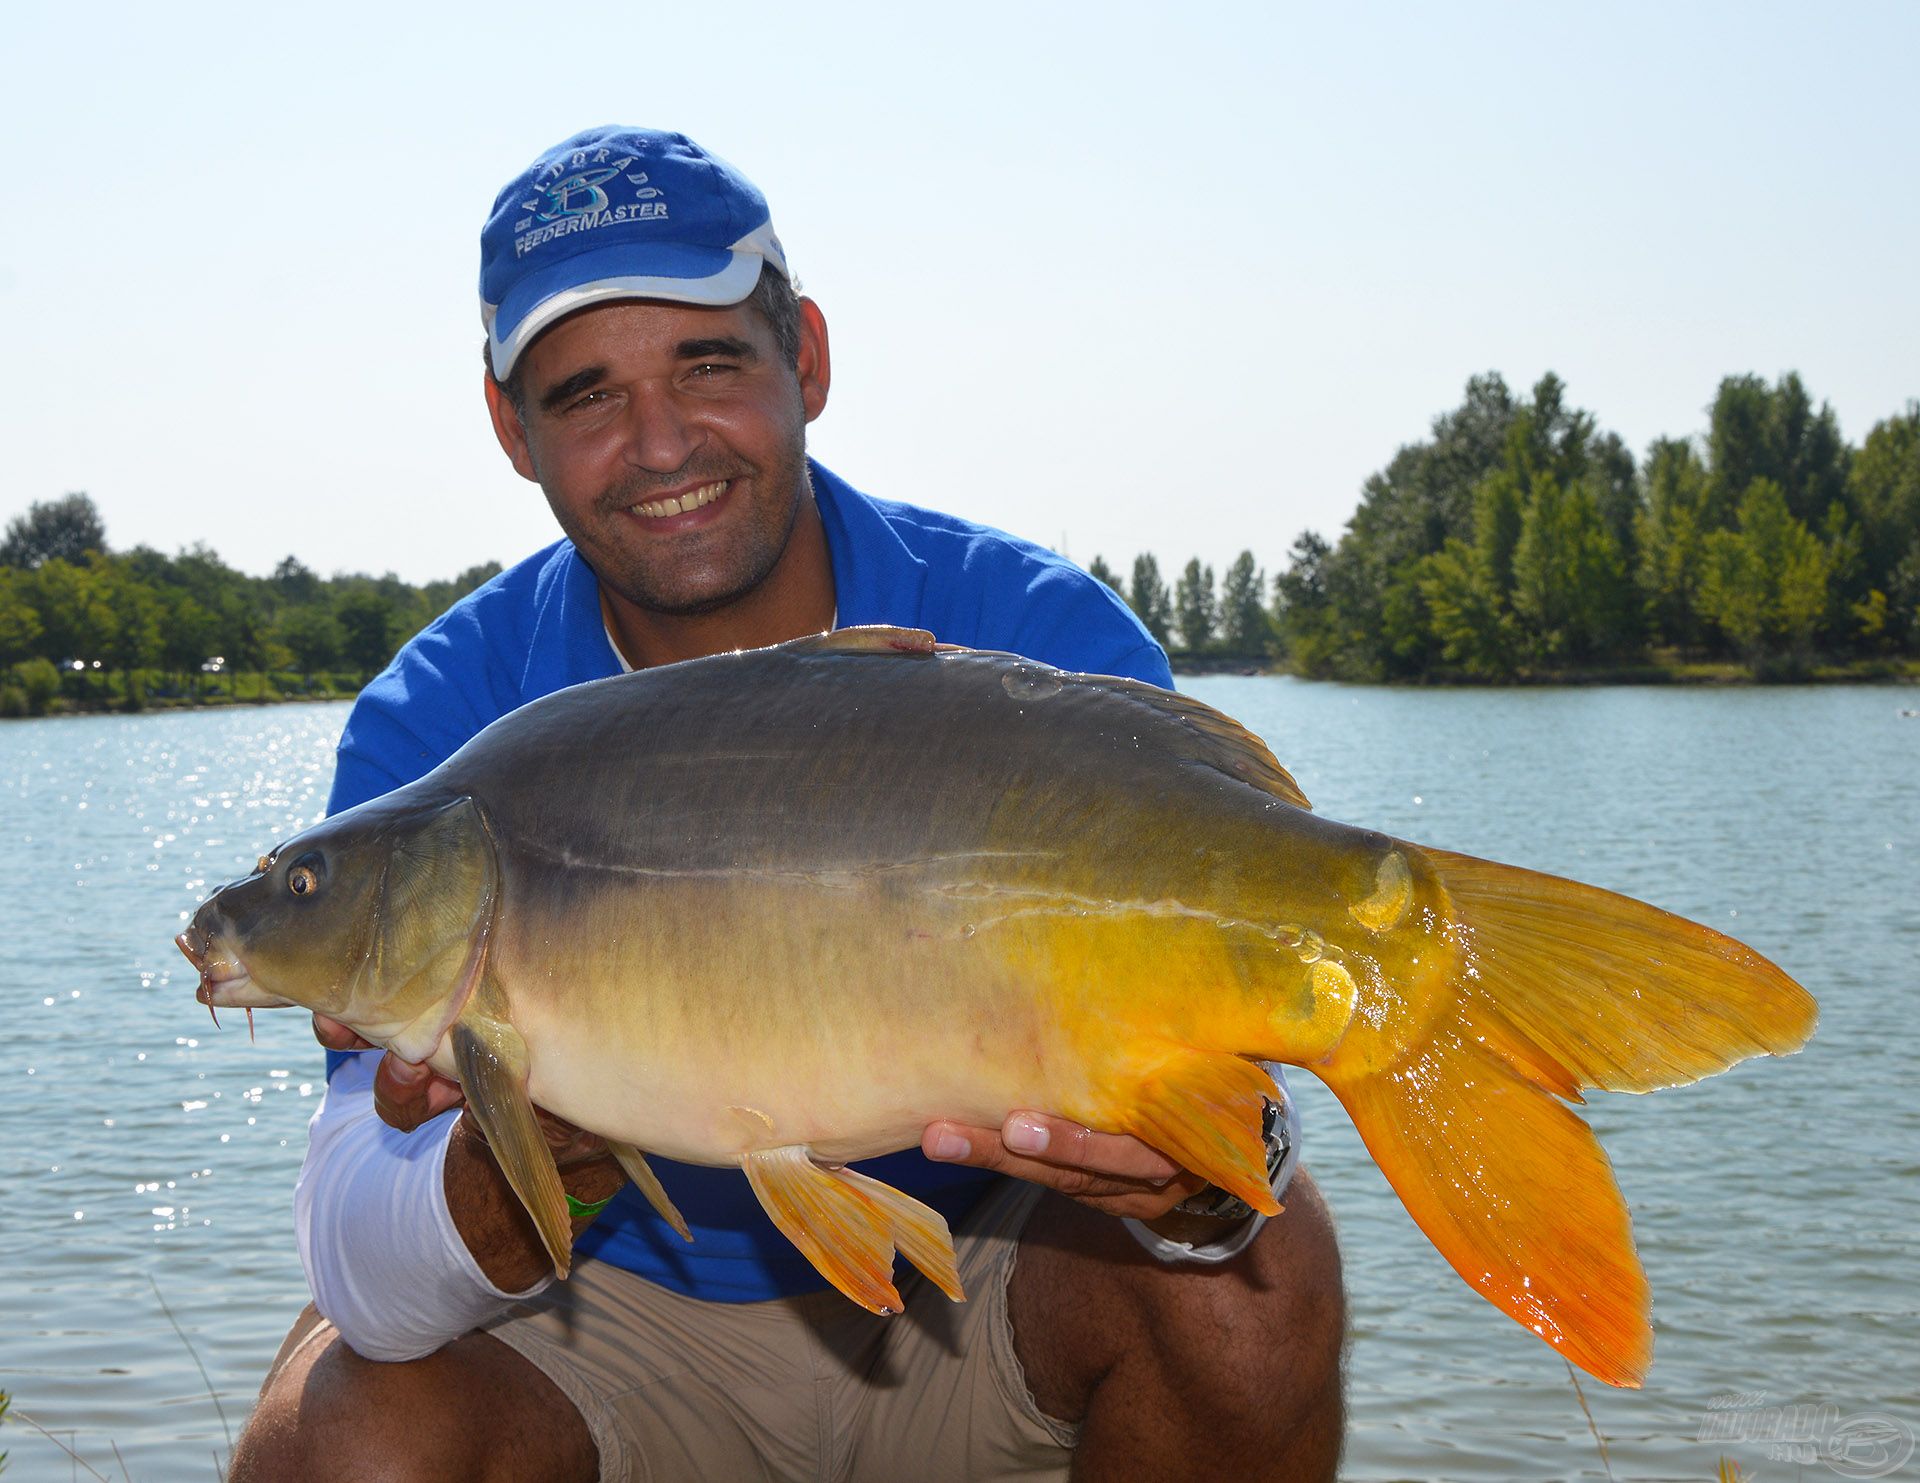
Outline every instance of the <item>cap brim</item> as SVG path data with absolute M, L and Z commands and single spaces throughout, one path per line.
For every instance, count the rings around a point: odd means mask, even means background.
M 657 299 L 705 305 L 731 305 L 751 295 L 766 259 L 760 252 L 664 243 L 643 249 L 625 245 L 572 255 L 515 283 L 491 314 L 488 326 L 491 359 L 495 376 L 504 381 L 528 343 L 559 319 L 593 304 L 624 299 Z

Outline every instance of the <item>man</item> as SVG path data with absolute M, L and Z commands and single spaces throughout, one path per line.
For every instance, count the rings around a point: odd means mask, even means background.
M 906 1314 L 881 1320 L 835 1294 L 768 1223 L 738 1172 L 655 1164 L 697 1240 L 683 1247 L 590 1134 L 547 1121 L 575 1225 L 576 1275 L 554 1286 L 540 1241 L 450 1084 L 394 1057 L 330 1055 L 334 1066 L 296 1198 L 302 1257 L 316 1301 L 288 1336 L 233 1460 L 232 1478 L 853 1479 L 1331 1477 L 1340 1442 L 1342 1299 L 1332 1228 L 1312 1183 L 1276 1158 L 1289 1209 L 1264 1223 L 1136 1140 L 1094 1133 L 1034 1108 L 993 1129 L 934 1123 L 919 1149 L 876 1161 L 875 1173 L 948 1217 L 971 1303 L 956 1308 L 914 1275 L 901 1282 Z M 805 428 L 825 407 L 831 375 L 826 325 L 816 304 L 797 297 L 762 197 L 738 172 L 675 134 L 601 128 L 550 150 L 502 192 L 482 236 L 488 403 L 498 440 L 519 473 L 540 483 L 567 538 L 497 578 L 427 628 L 360 697 L 342 737 L 331 812 L 423 775 L 494 717 L 560 687 L 643 667 L 869 622 L 928 627 L 944 640 L 1017 651 L 1061 666 L 1171 683 L 1164 655 L 1111 592 L 1048 552 L 961 520 L 865 497 L 805 456 Z M 316 1021 L 335 1051 L 362 1046 L 343 1026 Z

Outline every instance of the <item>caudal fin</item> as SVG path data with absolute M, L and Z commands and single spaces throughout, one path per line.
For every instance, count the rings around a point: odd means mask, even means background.
M 1360 1013 L 1330 1061 L 1314 1068 L 1340 1097 L 1375 1159 L 1422 1230 L 1471 1286 L 1583 1368 L 1615 1386 L 1639 1384 L 1651 1359 L 1648 1289 L 1608 1161 L 1582 1119 L 1558 1099 L 1579 1101 L 1581 1088 L 1642 1091 L 1696 1080 L 1758 1053 L 1786 1054 L 1806 1043 L 1816 1021 L 1812 997 L 1766 959 L 1719 933 L 1630 899 L 1580 884 L 1439 851 L 1421 850 L 1450 897 L 1459 969 L 1419 1035 L 1404 1039 L 1404 1025 Z

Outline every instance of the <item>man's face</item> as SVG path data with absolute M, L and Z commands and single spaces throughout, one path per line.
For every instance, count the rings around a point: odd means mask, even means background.
M 799 368 L 783 359 L 769 324 L 747 304 L 716 308 L 647 301 L 624 301 L 581 311 L 545 331 L 522 355 L 523 417 L 489 384 L 496 431 L 519 472 L 539 482 L 560 525 L 612 594 L 648 611 L 680 615 L 712 612 L 765 582 L 786 549 L 806 490 L 804 429 L 826 402 L 825 330 L 813 305 L 805 303 Z

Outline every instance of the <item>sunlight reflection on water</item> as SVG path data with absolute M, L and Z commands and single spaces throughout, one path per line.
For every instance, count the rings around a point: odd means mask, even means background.
M 1911 1234 L 1920 1222 L 1920 1120 L 1897 1078 L 1920 957 L 1920 722 L 1897 718 L 1913 692 L 1895 688 L 1402 691 L 1223 676 L 1184 684 L 1265 734 L 1322 814 L 1619 888 L 1740 935 L 1804 980 L 1822 1001 L 1821 1033 L 1808 1053 L 1651 1098 L 1599 1097 L 1589 1111 L 1629 1196 L 1654 1293 L 1658 1346 L 1649 1388 L 1636 1394 L 1584 1387 L 1618 1477 L 1709 1478 L 1721 1453 L 1764 1471 L 1764 1448 L 1698 1440 L 1711 1400 L 1737 1391 L 1920 1422 L 1920 1287 Z M 0 1073 L 0 1389 L 110 1474 L 114 1440 L 138 1483 L 207 1478 L 226 1445 L 221 1418 L 155 1297 L 151 1277 L 196 1347 L 235 1427 L 305 1292 L 291 1238 L 291 1186 L 323 1078 L 305 1015 L 257 1015 L 258 1040 L 207 1023 L 171 938 L 202 896 L 322 811 L 343 705 L 1 724 L 0 999 L 17 1051 Z M 1405 1217 L 1330 1096 L 1303 1074 L 1308 1159 L 1340 1219 L 1353 1318 L 1348 1478 L 1601 1477 L 1600 1460 L 1560 1360 L 1465 1289 Z M 68 1474 L 65 1457 L 23 1427 L 10 1426 L 1 1445 L 21 1479 Z

